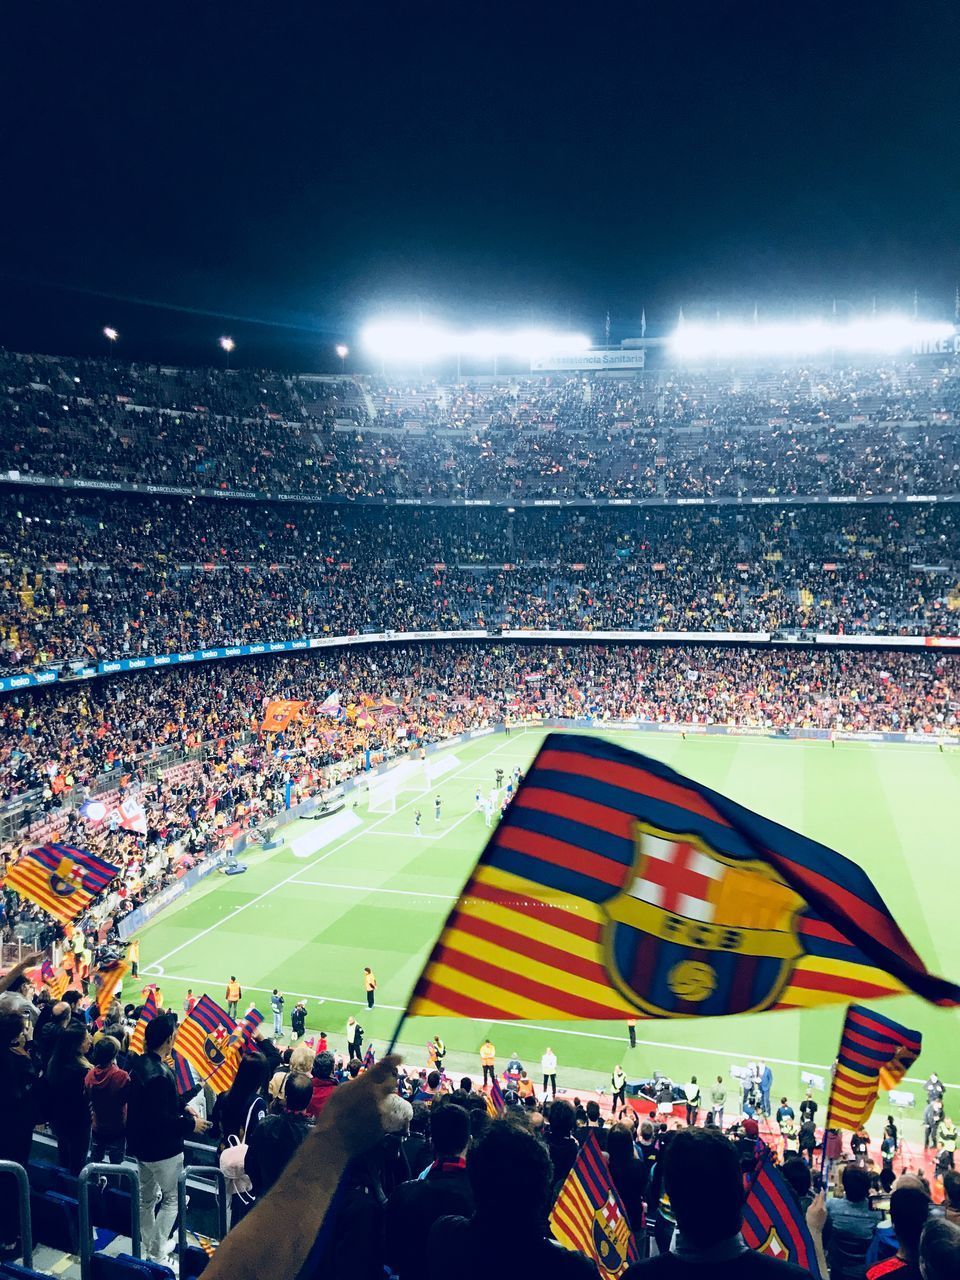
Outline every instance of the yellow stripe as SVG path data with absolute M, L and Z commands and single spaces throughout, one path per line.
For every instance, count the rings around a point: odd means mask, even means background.
M 429 1017 L 448 1016 L 455 1011 L 432 1000 L 417 997 L 412 1000 L 409 1007 L 408 1016 L 415 1017 Z
M 907 988 L 887 972 L 872 965 L 867 965 L 841 960 L 811 955 L 805 956 L 798 961 L 796 967 L 797 971 L 804 971 L 852 979 L 885 987 L 891 992 L 901 993 L 906 992 Z
M 496 965 L 510 973 L 517 970 L 525 978 L 539 982 L 550 988 L 561 987 L 563 991 L 611 1008 L 611 1010 L 622 1009 L 625 1015 L 629 1015 L 629 1008 L 617 999 L 614 991 L 610 986 L 582 978 L 558 967 L 547 965 L 521 952 L 515 952 L 452 927 L 448 932 L 445 943 L 478 960 Z
M 600 944 L 558 927 L 538 918 L 535 914 L 527 915 L 509 908 L 477 898 L 471 898 L 460 909 L 460 914 L 487 922 L 531 938 L 539 942 L 596 963 L 602 963 L 602 948 Z
M 600 907 L 586 899 L 558 890 L 554 890 L 543 884 L 488 865 L 482 864 L 476 868 L 472 882 L 480 882 L 505 892 L 516 895 L 522 899 L 529 898 L 539 899 L 547 905 L 564 909 L 575 909 L 577 916 L 599 924 L 603 924 L 606 918 Z M 469 898 L 469 884 L 462 897 Z
M 529 1019 L 553 1018 L 559 1020 L 568 1018 L 569 1014 L 560 1009 L 531 1000 L 510 991 L 475 978 L 440 962 L 428 966 L 426 978 L 462 995 L 486 1004 L 501 1012 L 501 1016 Z

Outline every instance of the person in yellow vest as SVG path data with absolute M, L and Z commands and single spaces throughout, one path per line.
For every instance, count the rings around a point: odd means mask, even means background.
M 226 988 L 227 1012 L 231 1018 L 236 1018 L 239 1002 L 242 997 L 242 990 L 235 976 L 231 976 Z
M 364 967 L 364 984 L 368 1008 L 373 1008 L 375 1003 L 375 993 L 377 986 L 377 982 L 375 976 L 370 967 Z
M 489 1081 L 492 1086 L 495 1079 L 495 1048 L 488 1037 L 480 1047 L 480 1058 L 483 1076 L 483 1085 L 486 1086 L 489 1076 Z
M 127 951 L 127 959 L 131 967 L 131 976 L 136 979 L 139 975 L 140 943 L 139 939 L 134 938 L 130 940 Z

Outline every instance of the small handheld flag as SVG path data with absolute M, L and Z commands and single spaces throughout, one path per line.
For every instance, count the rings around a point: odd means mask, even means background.
M 236 1022 L 207 995 L 203 995 L 179 1025 L 173 1047 L 196 1071 L 202 1082 L 209 1083 L 215 1092 L 221 1093 L 229 1089 L 236 1075 L 241 1055 L 238 1047 L 243 1035 Z
M 594 1134 L 589 1134 L 561 1188 L 549 1219 L 550 1228 L 554 1237 L 568 1249 L 579 1251 L 596 1262 L 604 1276 L 619 1277 L 630 1264 L 639 1261 L 639 1252 L 622 1204 L 611 1180 L 598 1140 Z
M 495 1077 L 492 1083 L 489 1095 L 489 1100 L 493 1107 L 496 1114 L 502 1114 L 505 1109 L 506 1105 L 504 1096 L 498 1080 Z
M 368 1048 L 364 1056 L 362 1065 L 365 1070 L 372 1068 L 375 1064 L 375 1053 L 372 1045 L 368 1047 Z
M 24 853 L 8 872 L 4 880 L 5 885 L 41 907 L 61 923 L 71 923 L 81 915 L 119 872 L 119 868 L 87 852 L 66 844 L 50 843 Z
M 95 988 L 95 1003 L 101 1018 L 105 1016 L 110 1003 L 123 978 L 130 968 L 129 964 L 122 960 L 116 960 L 101 967 L 93 976 L 93 984 Z
M 407 1012 L 413 1016 L 543 1020 L 704 1017 L 798 1008 L 912 991 L 943 1007 L 960 1005 L 960 987 L 929 974 L 863 870 L 841 855 L 742 806 L 651 759 L 595 737 L 549 734 L 451 913 L 414 990 Z
M 863 1006 L 853 1004 L 847 1011 L 841 1038 L 828 1107 L 826 1127 L 855 1131 L 870 1118 L 881 1087 L 890 1089 L 900 1082 L 919 1055 L 922 1042 L 921 1035 Z
M 147 996 L 131 1035 L 130 1046 L 130 1052 L 141 1056 L 145 1051 L 145 1038 L 146 1026 L 158 1016 L 159 1011 L 155 991 L 151 990 Z
M 174 1049 L 172 1053 L 172 1064 L 178 1096 L 182 1096 L 194 1089 L 196 1082 L 190 1066 L 185 1057 Z
M 785 1260 L 810 1271 L 817 1280 L 821 1280 L 814 1244 L 809 1232 L 802 1209 L 774 1164 L 768 1149 L 760 1162 L 749 1186 L 743 1213 L 742 1233 L 745 1243 L 753 1250 L 781 1260 Z
M 54 1001 L 60 1001 L 70 984 L 70 976 L 63 967 L 55 971 L 49 959 L 45 959 L 41 966 L 41 979 L 48 989 Z

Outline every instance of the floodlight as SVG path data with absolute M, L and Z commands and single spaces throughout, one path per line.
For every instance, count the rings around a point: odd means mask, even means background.
M 223 351 L 229 354 L 234 350 L 236 345 L 232 337 L 224 336 L 219 339 L 219 345 Z
M 585 335 L 532 328 L 513 330 L 482 329 L 456 332 L 423 318 L 397 318 L 370 322 L 362 331 L 361 340 L 366 350 L 381 360 L 402 363 L 425 363 L 445 357 L 467 358 L 483 361 L 494 360 L 499 356 L 518 359 L 577 353 L 589 349 L 590 341 Z
M 118 331 L 114 328 L 108 326 L 103 328 L 103 334 L 109 341 L 114 342 L 118 340 L 119 336 Z
M 776 322 L 761 325 L 732 322 L 718 325 L 687 323 L 680 324 L 670 340 L 673 353 L 680 359 L 795 356 L 823 354 L 832 351 L 889 354 L 940 341 L 953 335 L 953 325 L 937 322 L 922 322 L 898 314 L 884 316 L 872 316 L 840 323 L 812 319 L 800 322 Z
M 336 345 L 335 350 L 336 354 L 343 362 L 349 354 L 349 349 L 346 345 L 341 343 Z

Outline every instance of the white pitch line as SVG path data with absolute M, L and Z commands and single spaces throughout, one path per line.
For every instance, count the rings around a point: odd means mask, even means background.
M 310 872 L 329 857 L 340 851 L 360 836 L 368 833 L 394 814 L 390 814 L 361 828 L 307 866 L 296 869 L 289 875 L 249 901 L 237 907 L 227 916 L 195 934 L 189 939 L 154 961 L 153 965 L 163 965 L 167 960 L 214 931 L 229 921 L 233 921 L 239 914 L 254 906 L 296 879 L 299 875 Z M 409 807 L 434 790 L 432 786 L 417 794 L 397 808 L 396 812 Z M 496 741 L 490 749 L 476 759 L 482 760 L 501 748 L 501 743 Z M 448 775 L 451 780 L 459 775 L 459 770 Z M 147 965 L 143 970 L 148 975 L 152 965 Z M 464 768 L 474 765 L 478 760 L 471 760 Z
M 457 1021 L 472 1022 L 480 1026 L 494 1025 L 523 1030 L 539 1030 L 551 1036 L 568 1036 L 593 1039 L 629 1046 L 624 1035 L 614 1035 L 532 1023 L 521 1020 L 473 1019 L 464 1018 Z M 637 1038 L 637 1046 L 681 1051 L 687 1054 L 708 1055 L 748 1063 L 756 1060 L 757 1055 L 750 1056 L 739 1052 L 648 1040 Z M 285 990 L 285 994 L 319 1003 L 335 1003 L 360 1006 L 363 1002 L 362 998 L 356 1000 Z M 828 1064 L 784 1059 L 767 1056 L 764 1060 L 768 1063 L 796 1068 L 809 1068 L 829 1073 L 831 1068 Z M 168 980 L 195 984 L 222 985 L 222 978 L 214 980 L 193 976 L 165 975 Z M 378 1002 L 375 1007 L 398 1013 L 404 1012 L 403 1007 Z M 243 985 L 245 990 L 269 994 L 274 989 Z M 921 1085 L 925 1083 L 921 1078 L 905 1077 L 906 1082 Z M 960 1085 L 944 1082 L 945 1088 L 958 1089 Z
M 452 902 L 456 900 L 458 894 L 441 894 L 418 891 L 408 891 L 370 886 L 354 885 L 306 880 L 299 880 L 295 883 L 316 887 L 349 890 L 364 893 L 376 893 L 437 899 L 447 902 Z

